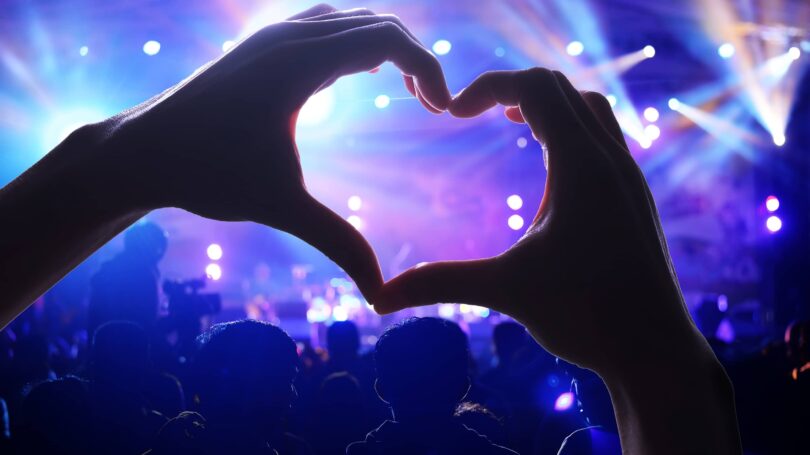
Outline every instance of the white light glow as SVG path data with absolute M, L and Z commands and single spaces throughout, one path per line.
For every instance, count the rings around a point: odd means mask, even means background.
M 384 109 L 390 105 L 390 97 L 386 95 L 382 94 L 376 97 L 374 101 L 375 106 L 380 109 Z
M 647 138 L 651 141 L 653 141 L 659 138 L 661 133 L 660 129 L 657 125 L 649 124 L 651 125 L 647 125 L 644 129 L 644 133 Z
M 161 45 L 158 41 L 152 40 L 148 40 L 143 46 L 143 52 L 149 56 L 153 56 L 160 52 Z
M 784 145 L 786 141 L 786 138 L 784 134 L 778 133 L 774 133 L 772 137 L 773 141 L 774 144 L 780 147 Z
M 520 230 L 524 225 L 524 220 L 520 215 L 514 214 L 509 217 L 507 222 L 509 227 L 514 230 Z
M 670 98 L 668 102 L 668 107 L 672 110 L 673 110 L 677 111 L 680 107 L 680 103 L 678 99 L 674 98 Z
M 207 277 L 213 280 L 219 280 L 222 276 L 222 270 L 219 265 L 215 263 L 211 263 L 206 266 L 205 271 Z
M 435 42 L 432 47 L 433 52 L 438 55 L 445 55 L 449 53 L 452 48 L 452 44 L 448 41 L 443 39 L 440 39 Z
M 774 215 L 767 218 L 766 222 L 766 226 L 768 230 L 772 233 L 778 232 L 782 227 L 782 220 L 778 217 Z
M 362 199 L 358 196 L 357 195 L 353 195 L 348 198 L 347 203 L 348 208 L 353 211 L 357 211 L 361 209 L 363 203 Z
M 779 199 L 775 196 L 771 195 L 766 198 L 766 209 L 770 212 L 774 212 L 779 209 L 780 205 L 780 203 Z
M 513 210 L 518 210 L 523 206 L 523 202 L 522 198 L 518 195 L 517 194 L 513 194 L 508 197 L 506 201 L 508 206 Z
M 616 99 L 615 95 L 609 94 L 607 95 L 606 96 L 606 100 L 607 99 L 611 107 L 615 107 L 617 103 L 617 97 Z
M 222 50 L 223 52 L 227 52 L 229 51 L 235 46 L 236 42 L 231 40 L 227 40 L 223 42 L 222 46 Z
M 801 51 L 798 47 L 794 46 L 790 48 L 789 47 L 788 53 L 789 57 L 794 60 L 798 60 L 799 59 L 801 55 Z
M 730 43 L 722 43 L 718 48 L 718 52 L 719 56 L 725 59 L 729 59 L 735 54 L 735 50 L 734 46 Z
M 364 221 L 359 216 L 355 215 L 351 215 L 347 217 L 347 221 L 358 230 L 362 230 L 364 227 Z
M 643 114 L 644 118 L 650 122 L 656 122 L 659 118 L 660 114 L 658 110 L 656 108 L 652 107 L 647 107 L 643 112 Z
M 517 146 L 520 148 L 525 148 L 528 144 L 528 140 L 524 137 L 519 137 L 516 142 Z
M 208 246 L 206 251 L 208 258 L 215 261 L 221 259 L 223 255 L 223 249 L 219 244 L 213 243 Z
M 89 50 L 88 46 L 81 46 L 79 50 L 79 55 L 83 57 L 89 54 Z
M 650 58 L 654 57 L 656 55 L 656 51 L 654 47 L 650 45 L 646 45 L 642 50 L 645 57 Z
M 335 95 L 332 87 L 327 87 L 309 98 L 299 112 L 297 123 L 302 126 L 314 126 L 321 123 L 330 117 L 334 109 L 335 103 Z
M 571 41 L 566 47 L 566 51 L 569 55 L 573 56 L 577 56 L 582 54 L 584 50 L 584 46 L 582 42 L 578 41 Z

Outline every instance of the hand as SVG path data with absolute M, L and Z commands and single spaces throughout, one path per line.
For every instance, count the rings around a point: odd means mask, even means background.
M 451 99 L 438 60 L 416 40 L 394 15 L 377 15 L 362 9 L 339 12 L 322 4 L 278 24 L 271 25 L 250 36 L 226 54 L 162 94 L 106 122 L 105 129 L 112 132 L 105 142 L 122 173 L 139 177 L 130 183 L 134 197 L 127 204 L 143 211 L 172 205 L 208 218 L 230 221 L 254 221 L 289 232 L 313 245 L 343 267 L 367 296 L 383 284 L 374 251 L 352 225 L 310 196 L 305 187 L 294 136 L 297 112 L 310 96 L 347 74 L 369 71 L 390 60 L 403 72 L 407 88 L 432 112 L 445 111 Z
M 527 123 L 547 151 L 548 176 L 538 213 L 523 237 L 510 250 L 490 259 L 433 263 L 411 269 L 386 284 L 374 303 L 376 312 L 388 313 L 407 307 L 444 302 L 461 302 L 487 306 L 523 322 L 534 338 L 550 352 L 573 363 L 594 370 L 603 377 L 612 395 L 625 453 L 738 453 L 739 441 L 730 383 L 685 308 L 651 193 L 642 174 L 630 154 L 608 101 L 598 93 L 577 91 L 563 74 L 537 68 L 523 71 L 490 72 L 479 77 L 450 103 L 449 112 L 460 117 L 472 117 L 498 104 L 506 105 L 505 114 L 511 121 Z

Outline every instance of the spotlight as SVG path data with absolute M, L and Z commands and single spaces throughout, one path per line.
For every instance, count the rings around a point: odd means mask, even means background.
M 215 261 L 221 259 L 223 255 L 223 249 L 219 244 L 213 243 L 208 246 L 206 251 L 208 258 Z
M 363 219 L 356 215 L 351 215 L 347 217 L 347 221 L 358 230 L 362 230 L 364 226 L 364 224 Z
M 505 55 L 505 51 L 504 48 L 501 47 L 497 47 L 494 51 L 495 56 L 498 57 L 502 57 Z
M 79 50 L 79 55 L 83 57 L 89 54 L 89 50 L 88 46 L 81 46 Z
M 647 125 L 644 129 L 644 133 L 647 138 L 651 141 L 653 141 L 659 138 L 661 133 L 659 127 L 653 124 L 649 124 L 651 125 Z
M 516 230 L 516 231 L 521 229 L 524 225 L 524 220 L 520 215 L 514 214 L 508 218 L 508 225 L 511 229 Z
M 433 52 L 438 55 L 445 55 L 449 53 L 452 47 L 452 45 L 449 41 L 442 39 L 435 41 L 432 47 Z
M 506 202 L 508 206 L 513 210 L 518 210 L 523 206 L 523 202 L 522 198 L 518 195 L 517 194 L 513 194 L 508 197 Z
M 658 110 L 656 108 L 652 107 L 648 107 L 643 111 L 643 115 L 645 119 L 651 122 L 656 122 L 659 118 L 660 115 Z
M 516 142 L 518 147 L 521 148 L 525 148 L 528 144 L 528 142 L 526 138 L 524 137 L 519 137 Z
M 222 276 L 222 269 L 217 263 L 211 263 L 206 266 L 205 271 L 207 277 L 215 281 L 219 280 Z
M 357 211 L 361 209 L 362 205 L 362 200 L 359 196 L 355 195 L 348 197 L 347 204 L 349 209 L 353 211 Z
M 344 321 L 348 320 L 348 311 L 345 307 L 337 305 L 332 310 L 332 316 L 335 321 Z
M 574 403 L 574 394 L 571 392 L 565 392 L 558 396 L 554 404 L 554 410 L 560 412 L 566 411 L 572 407 Z
M 721 58 L 725 59 L 729 59 L 735 54 L 735 50 L 734 46 L 730 43 L 722 43 L 718 48 L 718 53 Z
M 678 99 L 676 98 L 670 98 L 668 101 L 668 107 L 672 110 L 673 110 L 677 111 L 680 107 L 680 103 Z
M 649 149 L 650 148 L 652 144 L 652 140 L 651 140 L 645 136 L 639 139 L 638 142 L 641 148 L 645 149 Z M 646 135 L 646 130 L 645 133 Z
M 788 51 L 788 55 L 791 59 L 796 60 L 800 58 L 801 54 L 801 50 L 796 46 L 791 46 Z
M 222 50 L 223 52 L 227 52 L 232 49 L 235 45 L 235 41 L 229 40 L 227 40 L 223 42 L 222 46 Z
M 150 56 L 154 56 L 159 52 L 161 48 L 161 44 L 157 41 L 153 40 L 148 40 L 143 46 L 143 52 Z
M 390 97 L 387 97 L 389 96 L 382 94 L 384 95 L 380 95 L 375 98 L 374 103 L 377 108 L 382 109 L 386 108 L 390 103 Z
M 645 57 L 650 58 L 654 57 L 656 53 L 656 51 L 654 47 L 650 45 L 646 45 L 642 50 Z
M 607 99 L 611 107 L 615 107 L 616 103 L 617 105 L 617 100 L 615 96 L 616 95 L 609 94 L 607 95 L 606 96 L 606 100 Z
M 775 233 L 782 229 L 782 220 L 778 217 L 774 215 L 768 217 L 766 221 L 766 227 L 771 233 Z
M 780 201 L 779 200 L 776 196 L 771 195 L 766 198 L 765 206 L 766 204 L 766 209 L 770 212 L 774 212 L 779 209 L 780 205 Z
M 321 123 L 330 117 L 334 109 L 335 103 L 335 97 L 333 87 L 327 87 L 309 98 L 299 112 L 297 123 L 304 126 L 314 126 Z
M 773 143 L 776 145 L 780 147 L 784 145 L 786 141 L 786 138 L 784 134 L 779 133 L 775 133 L 772 135 Z
M 571 41 L 566 47 L 566 51 L 569 55 L 573 56 L 577 56 L 583 53 L 584 49 L 583 43 L 579 41 Z

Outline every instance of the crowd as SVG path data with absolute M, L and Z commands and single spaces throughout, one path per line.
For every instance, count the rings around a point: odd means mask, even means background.
M 117 320 L 102 323 L 89 338 L 82 330 L 72 332 L 68 325 L 55 332 L 42 318 L 30 310 L 1 333 L 0 394 L 3 413 L 0 453 L 21 454 L 345 454 L 621 454 L 618 432 L 608 392 L 598 375 L 555 358 L 538 346 L 519 323 L 504 321 L 493 327 L 492 341 L 495 363 L 481 372 L 465 332 L 451 320 L 430 317 L 406 319 L 389 327 L 369 352 L 362 350 L 357 326 L 351 321 L 333 323 L 328 329 L 325 349 L 315 348 L 306 340 L 294 340 L 279 328 L 266 322 L 243 320 L 216 324 L 198 336 L 194 356 L 185 360 L 179 352 L 156 354 L 154 335 L 133 321 Z M 792 323 L 783 340 L 775 340 L 753 353 L 743 354 L 739 346 L 712 343 L 734 381 L 738 413 L 747 454 L 801 453 L 810 387 L 810 322 Z M 574 406 L 560 412 L 542 404 L 538 396 L 551 377 L 559 378 L 574 396 Z

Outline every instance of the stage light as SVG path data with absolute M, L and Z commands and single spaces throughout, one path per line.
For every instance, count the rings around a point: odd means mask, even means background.
M 719 56 L 725 59 L 729 59 L 735 54 L 735 50 L 734 46 L 730 43 L 722 43 L 718 48 L 718 52 Z
M 567 411 L 573 406 L 574 402 L 574 394 L 571 392 L 565 392 L 558 396 L 554 404 L 554 410 L 560 412 Z
M 611 107 L 615 107 L 617 103 L 617 99 L 616 99 L 615 95 L 609 94 L 607 95 L 606 96 L 606 100 L 607 99 Z
M 76 109 L 69 109 L 61 110 L 52 118 L 46 123 L 44 128 L 40 134 L 43 153 L 49 151 L 64 140 L 74 131 L 78 128 L 86 124 L 98 122 L 110 116 L 102 110 L 91 107 L 83 107 Z
M 520 148 L 525 148 L 528 144 L 528 142 L 526 138 L 524 137 L 519 137 L 516 142 L 517 146 Z
M 362 230 L 364 228 L 364 224 L 363 219 L 356 215 L 349 215 L 351 216 L 347 217 L 347 221 L 358 230 Z
M 386 108 L 390 103 L 390 97 L 386 95 L 382 94 L 383 95 L 379 95 L 375 98 L 374 103 L 377 108 L 382 109 Z
M 728 308 L 728 299 L 726 295 L 719 295 L 717 301 L 717 307 L 720 312 L 726 312 Z
M 788 51 L 788 55 L 791 59 L 796 60 L 800 59 L 801 54 L 801 50 L 796 46 L 791 46 Z
M 161 44 L 157 41 L 153 40 L 148 40 L 143 46 L 143 52 L 150 56 L 154 56 L 159 52 L 161 48 Z
M 345 307 L 341 306 L 335 306 L 332 310 L 332 316 L 335 321 L 344 321 L 348 320 L 348 311 Z
M 660 114 L 658 110 L 656 108 L 652 107 L 647 107 L 643 112 L 643 114 L 644 118 L 650 122 L 656 122 L 659 118 Z
M 318 323 L 327 321 L 331 315 L 331 307 L 321 298 L 315 298 L 312 303 L 312 307 L 308 309 L 306 314 L 308 322 L 313 323 Z M 316 305 L 314 301 L 318 300 L 322 303 Z
M 233 48 L 235 46 L 236 42 L 231 40 L 227 40 L 223 42 L 222 46 L 222 50 L 223 52 L 227 52 Z
M 361 209 L 362 205 L 362 200 L 359 196 L 355 195 L 348 197 L 347 204 L 349 209 L 353 211 L 357 211 Z
M 659 127 L 653 124 L 649 124 L 651 125 L 647 125 L 644 129 L 644 133 L 647 138 L 651 141 L 653 141 L 659 138 L 661 133 Z
M 89 50 L 88 46 L 81 46 L 79 50 L 79 55 L 83 57 L 89 54 Z
M 516 231 L 521 229 L 524 225 L 524 220 L 521 216 L 517 214 L 512 214 L 508 219 L 508 225 L 511 229 L 516 230 Z
M 786 141 L 786 138 L 784 134 L 779 133 L 775 133 L 772 135 L 773 143 L 776 145 L 780 147 L 784 145 Z
M 297 123 L 303 126 L 314 126 L 321 123 L 331 116 L 335 105 L 335 97 L 333 87 L 327 87 L 309 98 L 299 112 Z
M 445 55 L 449 53 L 452 47 L 452 45 L 449 41 L 442 39 L 435 41 L 432 47 L 433 52 L 438 55 Z
M 566 50 L 569 55 L 573 56 L 577 56 L 583 53 L 584 49 L 583 43 L 579 41 L 572 41 L 566 46 Z
M 222 269 L 217 263 L 211 263 L 206 266 L 205 271 L 207 277 L 213 280 L 219 280 L 222 276 Z
M 638 142 L 641 148 L 645 149 L 649 149 L 650 148 L 652 144 L 652 140 L 651 140 L 645 136 L 638 140 Z
M 500 47 L 497 47 L 494 51 L 495 56 L 501 58 L 499 57 L 503 57 L 505 55 L 505 51 L 504 48 Z
M 518 210 L 523 206 L 523 202 L 522 198 L 518 195 L 517 194 L 513 194 L 508 197 L 506 201 L 508 206 L 513 210 Z
M 672 110 L 673 110 L 677 111 L 680 107 L 680 103 L 678 99 L 676 98 L 670 98 L 668 101 L 668 107 Z
M 219 244 L 213 243 L 208 246 L 206 251 L 208 258 L 215 261 L 221 259 L 223 255 L 223 249 Z
M 642 50 L 645 57 L 650 58 L 654 57 L 656 53 L 656 51 L 654 47 L 650 45 L 646 45 Z
M 455 313 L 455 306 L 452 304 L 438 304 L 438 315 L 443 318 L 450 319 L 454 317 Z
M 777 216 L 773 215 L 768 217 L 766 221 L 766 227 L 771 233 L 775 233 L 782 229 L 782 220 Z
M 765 203 L 766 207 L 769 212 L 774 212 L 779 209 L 780 205 L 780 201 L 779 200 L 776 196 L 771 195 L 766 198 L 766 202 Z

